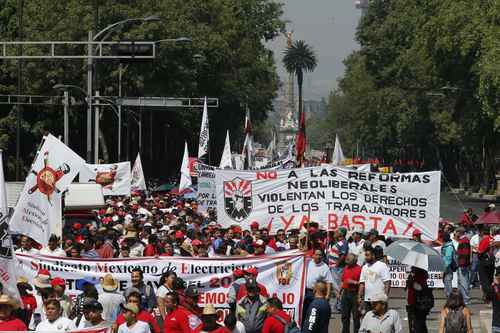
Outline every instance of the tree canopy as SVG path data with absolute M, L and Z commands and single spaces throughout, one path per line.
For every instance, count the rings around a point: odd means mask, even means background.
M 86 41 L 89 29 L 96 32 L 115 22 L 128 18 L 143 17 L 153 14 L 160 16 L 160 21 L 127 25 L 109 37 L 113 40 L 151 41 L 181 37 L 193 38 L 190 44 L 159 43 L 159 56 L 154 61 L 136 61 L 124 65 L 122 84 L 124 96 L 216 97 L 220 99 L 220 108 L 209 110 L 211 138 L 211 160 L 218 164 L 227 128 L 233 139 L 242 140 L 245 103 L 248 103 L 254 122 L 263 121 L 271 109 L 279 82 L 271 51 L 265 47 L 265 42 L 275 37 L 284 30 L 282 4 L 272 0 L 213 0 L 199 1 L 189 0 L 81 1 L 73 0 L 61 1 L 41 0 L 37 1 L 23 1 L 23 39 L 32 41 L 55 40 Z M 201 109 L 157 110 L 145 109 L 141 112 L 143 129 L 143 161 L 145 169 L 150 175 L 167 176 L 178 171 L 185 139 L 194 155 L 197 144 L 201 115 Z M 23 94 L 56 95 L 52 87 L 56 83 L 73 84 L 86 88 L 86 69 L 84 60 L 37 60 L 23 62 Z M 62 107 L 24 106 L 23 113 L 21 151 L 24 173 L 28 169 L 43 133 L 62 134 Z M 0 148 L 4 149 L 7 160 L 7 177 L 12 179 L 15 154 L 15 108 L 3 104 L 0 108 Z M 96 60 L 94 86 L 103 95 L 118 95 L 118 61 Z M 86 117 L 83 106 L 73 106 L 71 114 L 70 147 L 85 157 Z M 0 12 L 0 39 L 14 41 L 17 37 L 17 0 L 3 0 Z M 111 109 L 103 112 L 101 127 L 111 163 L 116 160 L 117 120 Z M 138 146 L 138 126 L 126 114 L 124 124 L 122 157 L 134 159 Z M 0 94 L 12 94 L 16 92 L 16 62 L 8 60 L 0 60 Z
M 333 92 L 329 99 L 329 117 L 322 130 L 330 133 L 337 132 L 347 151 L 354 151 L 357 144 L 364 158 L 376 157 L 390 163 L 400 159 L 424 161 L 425 169 L 443 168 L 445 177 L 454 183 L 490 191 L 494 182 L 495 166 L 495 155 L 499 156 L 500 130 L 500 61 L 498 56 L 500 49 L 498 38 L 500 30 L 500 1 L 440 0 L 410 0 L 406 1 L 388 0 L 371 0 L 367 13 L 360 22 L 356 37 L 361 47 L 345 59 L 346 73 L 339 81 L 338 89 Z

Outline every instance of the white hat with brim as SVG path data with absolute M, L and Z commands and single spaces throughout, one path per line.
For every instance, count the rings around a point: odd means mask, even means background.
M 50 276 L 46 275 L 36 275 L 38 276 L 33 279 L 33 285 L 38 288 L 42 289 L 46 288 L 50 288 L 52 287 L 50 281 Z
M 368 301 L 371 302 L 387 302 L 388 298 L 386 294 L 384 293 L 378 293 L 368 298 Z

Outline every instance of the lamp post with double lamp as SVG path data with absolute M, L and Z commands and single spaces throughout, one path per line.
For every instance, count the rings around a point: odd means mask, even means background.
M 132 18 L 123 20 L 112 24 L 101 30 L 94 37 L 92 31 L 89 31 L 88 36 L 88 40 L 89 44 L 87 50 L 88 50 L 87 59 L 87 93 L 86 93 L 88 101 L 87 118 L 87 152 L 86 154 L 87 162 L 91 162 L 92 146 L 92 97 L 93 93 L 92 90 L 93 68 L 93 48 L 92 43 L 99 40 L 103 41 L 107 38 L 120 27 L 126 24 L 133 23 L 140 23 L 156 21 L 160 20 L 159 16 L 153 15 L 142 18 Z
M 119 122 L 118 129 L 118 162 L 121 162 L 121 152 L 122 150 L 121 145 L 122 139 L 121 141 L 122 132 L 121 128 L 122 118 L 122 104 L 117 104 L 118 112 L 118 124 Z M 192 43 L 192 39 L 188 37 L 181 37 L 177 38 L 156 40 L 155 43 L 166 43 L 185 44 Z M 118 76 L 119 76 L 118 85 L 118 96 L 122 98 L 122 81 L 123 73 L 126 69 L 128 65 L 124 68 L 120 61 L 119 67 L 119 71 Z

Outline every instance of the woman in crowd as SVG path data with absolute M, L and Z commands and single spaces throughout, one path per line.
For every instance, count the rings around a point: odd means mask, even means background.
M 471 320 L 471 312 L 466 306 L 464 302 L 463 298 L 461 294 L 458 290 L 454 290 L 450 295 L 447 300 L 446 304 L 441 312 L 441 317 L 439 329 L 439 333 L 473 333 L 473 330 Z
M 168 271 L 161 276 L 160 281 L 160 286 L 157 291 L 157 300 L 158 308 L 160 312 L 162 318 L 165 319 L 166 315 L 165 298 L 167 294 L 175 291 L 175 284 L 177 277 L 176 273 L 172 271 Z

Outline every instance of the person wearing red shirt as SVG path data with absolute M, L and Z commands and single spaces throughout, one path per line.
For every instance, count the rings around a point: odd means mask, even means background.
M 353 320 L 354 332 L 358 332 L 360 325 L 360 316 L 358 300 L 358 295 L 359 283 L 361 272 L 361 268 L 357 263 L 357 257 L 350 252 L 345 258 L 345 266 L 341 276 L 341 288 L 337 295 L 341 305 L 342 327 L 342 333 L 350 333 L 350 326 L 351 314 Z
M 267 310 L 268 316 L 263 323 L 262 333 L 285 333 L 285 326 L 292 321 L 287 313 L 283 311 L 282 302 L 278 298 L 274 297 L 269 299 L 268 298 L 266 312 Z
M 165 298 L 165 305 L 167 312 L 167 314 L 164 320 L 164 332 L 173 333 L 192 333 L 191 329 L 189 325 L 189 319 L 187 313 L 187 311 L 179 306 L 179 295 L 175 292 L 168 292 Z
M 27 327 L 23 321 L 19 319 L 12 316 L 13 310 L 18 308 L 16 301 L 7 295 L 3 293 L 0 297 L 0 331 L 27 331 Z
M 141 303 L 141 294 L 137 291 L 133 291 L 129 293 L 127 299 L 127 303 L 136 304 L 139 308 L 139 312 L 137 315 L 137 320 L 145 322 L 149 324 L 152 333 L 160 333 L 160 328 L 154 316 L 140 307 Z M 123 312 L 117 318 L 115 323 L 117 327 L 126 322 Z
M 148 246 L 147 244 L 143 252 L 143 256 L 146 257 L 151 257 L 159 255 L 156 245 L 158 241 L 158 239 L 156 235 L 150 235 L 148 239 Z
M 255 267 L 251 267 L 245 270 L 244 271 L 244 275 L 246 281 L 250 278 L 252 278 L 257 279 L 258 273 L 257 269 Z M 243 284 L 241 284 L 236 295 L 236 299 L 237 303 L 241 299 L 248 294 L 247 292 L 246 285 L 244 282 Z M 265 298 L 269 298 L 269 294 L 265 286 L 259 283 L 257 283 L 257 285 L 259 289 L 259 294 Z
M 481 239 L 478 246 L 478 253 L 479 265 L 478 269 L 480 285 L 483 293 L 483 298 L 487 301 L 489 301 L 490 297 L 489 291 L 493 282 L 494 268 L 494 258 L 491 252 L 490 245 L 493 239 L 490 235 L 490 231 L 487 226 L 483 226 L 481 233 Z
M 202 314 L 202 318 L 203 324 L 198 328 L 193 331 L 196 333 L 231 333 L 226 327 L 222 326 L 217 323 L 219 316 L 213 304 L 207 304 L 203 310 Z

